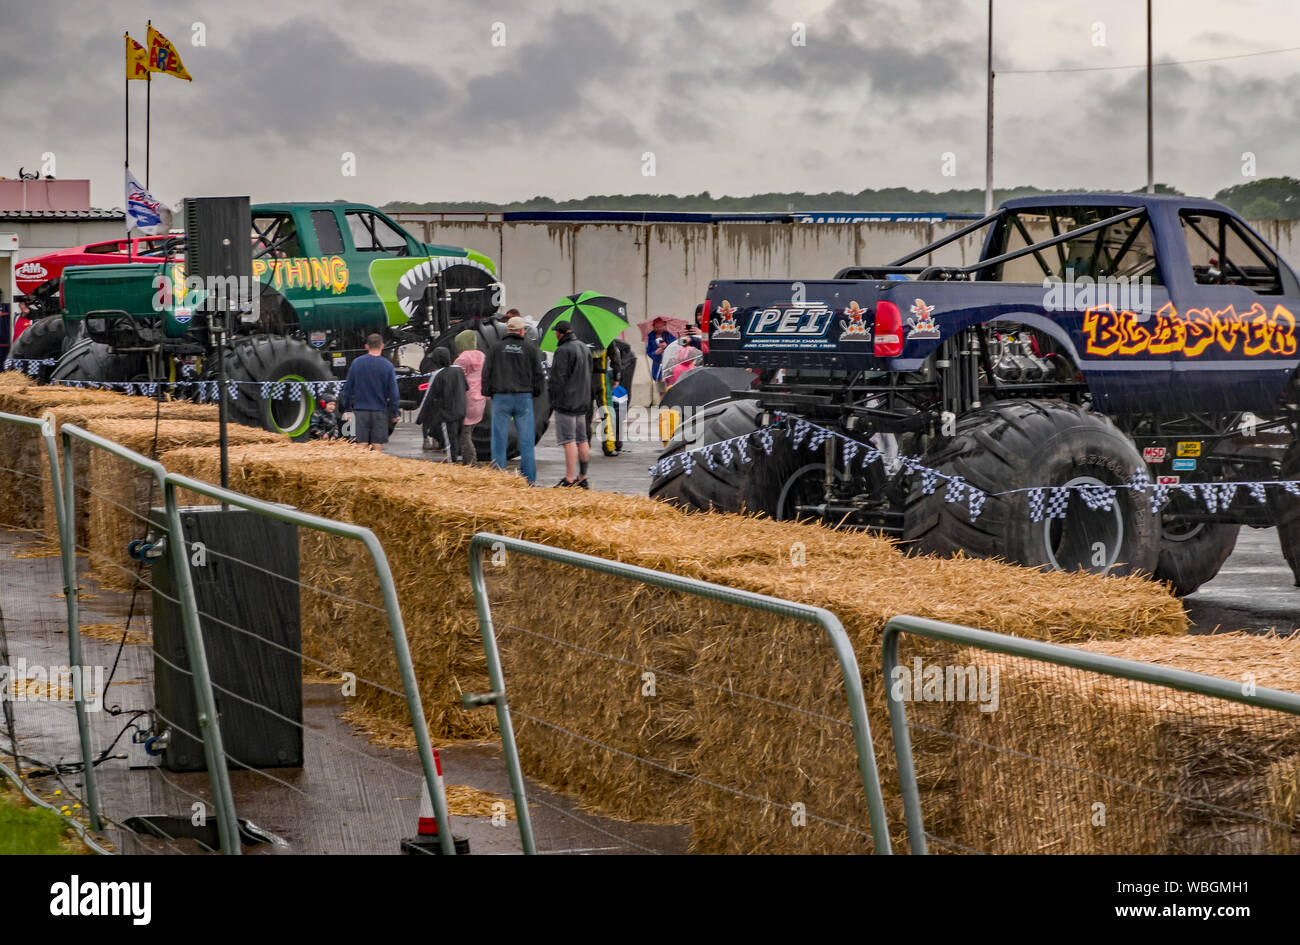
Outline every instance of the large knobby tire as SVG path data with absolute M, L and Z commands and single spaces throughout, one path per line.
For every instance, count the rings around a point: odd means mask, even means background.
M 303 389 L 300 399 L 262 399 L 260 387 L 261 382 L 329 381 L 333 376 L 318 351 L 304 340 L 271 335 L 255 335 L 239 340 L 225 352 L 225 371 L 227 380 L 238 382 L 238 396 L 229 403 L 229 416 L 240 423 L 285 434 L 297 440 L 309 439 L 311 417 L 316 405 L 315 399 Z M 215 372 L 205 375 L 210 379 L 215 378 Z
M 471 434 L 478 460 L 484 462 L 491 462 L 491 433 L 492 399 L 488 398 L 484 406 L 482 420 L 476 424 Z M 551 411 L 548 392 L 544 391 L 533 399 L 534 419 L 534 445 L 540 442 L 549 425 Z M 516 428 L 512 421 L 509 431 L 507 445 L 507 460 L 520 456 Z
M 47 316 L 34 321 L 18 338 L 11 347 L 9 357 L 16 360 L 26 360 L 37 361 L 60 357 L 64 352 L 65 341 L 67 336 L 63 319 L 59 316 Z
M 1300 588 L 1300 498 L 1284 489 L 1279 487 L 1268 489 L 1269 503 L 1283 554 L 1295 577 L 1295 585 Z M 1282 461 L 1280 475 L 1281 480 L 1300 480 L 1300 440 L 1291 444 Z
M 729 464 L 717 457 L 711 468 L 698 457 L 689 475 L 678 464 L 669 474 L 655 477 L 649 489 L 650 497 L 692 509 L 775 514 L 782 484 L 798 463 L 782 429 L 773 428 L 773 452 L 769 457 L 752 441 L 747 448 L 748 462 L 742 460 L 739 450 L 734 450 Z M 733 400 L 705 407 L 683 423 L 660 456 L 661 461 L 679 455 L 684 451 L 755 432 L 760 428 L 760 408 L 754 400 Z
M 978 557 L 996 557 L 1029 567 L 1114 574 L 1151 573 L 1158 560 L 1160 524 L 1145 493 L 1120 487 L 1110 510 L 1089 510 L 1076 489 L 1071 490 L 1065 517 L 1032 520 L 1029 492 L 1021 491 L 1040 486 L 1085 485 L 1117 486 L 1127 484 L 1137 470 L 1146 468 L 1131 441 L 1106 418 L 1067 403 L 1008 400 L 959 417 L 955 435 L 935 442 L 924 462 L 949 477 L 958 476 L 989 495 L 979 515 L 972 520 L 968 501 L 946 502 L 944 480 L 927 496 L 917 478 L 909 495 L 903 535 L 916 551 L 946 555 L 962 553 Z
M 108 346 L 87 339 L 76 343 L 61 356 L 50 375 L 50 383 L 65 381 L 92 382 L 120 382 L 148 380 L 148 361 L 144 354 L 114 354 Z
M 1221 523 L 1191 522 L 1179 521 L 1177 515 L 1179 508 L 1191 502 L 1179 493 L 1163 511 L 1161 517 L 1161 536 L 1158 561 L 1154 574 L 1157 579 L 1168 584 L 1175 593 L 1181 596 L 1190 594 L 1217 574 L 1234 549 L 1241 525 Z

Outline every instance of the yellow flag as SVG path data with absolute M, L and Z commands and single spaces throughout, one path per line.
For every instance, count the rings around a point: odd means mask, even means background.
M 173 44 L 151 26 L 149 26 L 147 35 L 148 41 L 148 68 L 150 72 L 164 73 L 191 82 L 192 78 L 185 68 L 180 56 Z
M 127 34 L 124 34 L 125 48 L 126 76 L 127 80 L 147 80 L 149 72 L 149 61 L 146 49 Z

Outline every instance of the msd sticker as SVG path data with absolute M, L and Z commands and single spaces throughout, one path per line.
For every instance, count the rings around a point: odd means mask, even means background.
M 1167 449 L 1164 447 L 1146 447 L 1143 451 L 1143 460 L 1147 463 L 1157 464 L 1165 461 L 1167 454 Z

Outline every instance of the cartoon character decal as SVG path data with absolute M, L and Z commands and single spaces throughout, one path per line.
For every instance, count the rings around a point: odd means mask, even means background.
M 841 323 L 840 341 L 868 342 L 872 341 L 872 334 L 871 327 L 866 320 L 867 312 L 854 299 L 844 311 L 845 318 Z
M 717 320 L 712 330 L 712 337 L 716 339 L 740 338 L 741 334 L 736 319 L 737 309 L 727 300 L 723 300 L 716 313 Z
M 926 304 L 922 299 L 916 298 L 910 309 L 912 317 L 907 320 L 910 329 L 907 335 L 907 340 L 931 340 L 940 338 L 940 332 L 932 316 L 935 306 Z

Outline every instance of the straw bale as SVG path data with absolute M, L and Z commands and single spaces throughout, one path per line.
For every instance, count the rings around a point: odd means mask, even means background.
M 134 539 L 144 537 L 149 508 L 162 502 L 155 480 L 148 472 L 103 450 L 90 450 L 86 477 L 88 493 L 78 493 L 77 502 L 85 505 L 90 573 L 104 588 L 131 589 L 137 565 L 127 556 L 127 544 Z M 153 419 L 90 419 L 84 426 L 88 431 L 111 440 L 147 457 L 185 446 L 215 443 L 219 434 L 217 424 L 193 420 L 170 420 L 157 426 Z M 255 443 L 272 444 L 284 440 L 283 436 L 250 427 L 231 425 L 227 431 L 231 444 Z
M 8 510 L 6 521 L 43 532 L 51 542 L 57 540 L 52 490 L 46 452 L 37 434 L 10 424 L 0 424 L 0 465 L 7 467 L 0 470 L 0 508 Z M 1 372 L 0 377 L 0 411 L 34 418 L 50 414 L 58 425 L 64 422 L 79 422 L 94 417 L 120 417 L 153 416 L 157 404 L 153 401 L 113 392 L 73 388 L 59 385 L 37 386 L 34 380 L 16 372 Z M 163 417 L 185 419 L 216 419 L 216 407 L 169 401 L 163 405 Z M 78 469 L 84 475 L 84 462 Z
M 157 401 L 136 397 L 121 396 L 116 404 L 74 404 L 51 407 L 43 411 L 41 417 L 50 419 L 56 434 L 66 422 L 85 428 L 90 421 L 101 419 L 152 419 L 157 417 L 161 423 L 169 423 L 174 420 L 187 420 L 217 422 L 218 413 L 216 405 L 201 405 L 183 401 L 163 402 L 160 409 Z M 46 474 L 41 481 L 43 528 L 53 542 L 57 539 L 57 518 L 55 510 L 52 481 Z M 85 484 L 88 472 L 89 446 L 78 442 L 73 445 L 74 474 L 78 483 Z M 77 543 L 84 546 L 87 540 L 86 531 L 87 503 L 85 493 L 81 492 L 76 496 L 77 528 Z M 56 439 L 60 462 L 63 462 L 63 442 L 61 437 Z
M 254 446 L 231 450 L 232 487 L 372 527 L 383 543 L 393 567 L 429 720 L 435 735 L 480 737 L 492 731 L 492 713 L 459 709 L 459 694 L 488 688 L 476 618 L 468 583 L 468 541 L 475 531 L 486 530 L 827 607 L 841 619 L 860 658 L 878 756 L 888 784 L 893 762 L 878 661 L 880 631 L 888 618 L 903 611 L 1042 639 L 1083 640 L 1185 632 L 1186 618 L 1178 601 L 1150 582 L 1028 571 L 985 560 L 903 557 L 890 541 L 868 535 L 738 516 L 690 513 L 643 498 L 566 490 L 528 490 L 516 475 L 359 453 L 344 445 L 315 444 L 283 449 Z M 506 630 L 499 633 L 522 750 L 531 774 L 599 809 L 639 819 L 693 822 L 696 849 L 863 849 L 862 837 L 815 821 L 793 831 L 785 806 L 802 801 L 809 812 L 865 829 L 866 819 L 838 672 L 815 628 L 665 594 L 515 557 L 501 575 L 489 572 L 498 629 L 506 617 L 571 645 L 565 647 Z M 304 641 L 313 656 L 394 685 L 381 616 L 304 601 Z M 369 578 L 370 563 L 331 544 L 333 558 L 303 547 L 303 581 L 348 589 Z M 186 448 L 163 457 L 169 469 L 214 479 L 215 451 Z M 642 666 L 698 678 L 719 688 L 657 680 L 658 702 L 639 697 Z M 394 724 L 406 713 L 402 701 L 371 691 L 356 707 Z M 772 800 L 769 806 L 672 775 L 673 769 Z M 804 714 L 735 697 L 726 686 L 804 709 Z M 594 749 L 577 736 L 596 739 L 619 750 Z
M 917 754 L 924 789 L 946 781 L 938 796 L 922 795 L 929 833 L 983 852 L 1124 853 L 1300 853 L 1297 797 L 1300 793 L 1300 719 L 1289 715 L 1116 678 L 970 650 L 958 650 L 953 660 L 970 664 L 995 662 L 999 669 L 999 708 L 983 713 L 971 704 L 949 705 L 930 713 L 926 723 L 953 733 L 955 739 L 932 738 Z M 1251 673 L 1257 686 L 1296 691 L 1300 686 L 1300 645 L 1295 638 L 1234 633 L 1220 635 L 1085 642 L 1079 648 L 1239 680 Z M 1094 823 L 1100 809 L 1105 814 L 1105 825 Z

